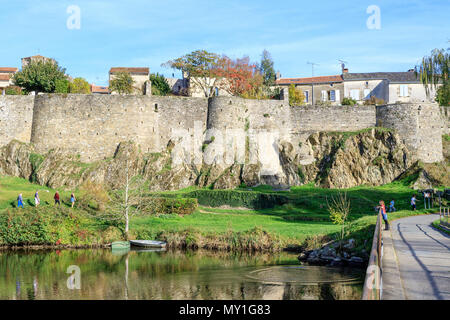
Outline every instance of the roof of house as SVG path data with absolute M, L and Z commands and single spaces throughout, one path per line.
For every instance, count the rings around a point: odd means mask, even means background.
M 91 87 L 91 92 L 94 93 L 109 93 L 109 88 L 105 86 L 99 86 L 92 84 Z
M 12 72 L 14 73 L 18 71 L 18 68 L 8 67 L 0 67 L 0 72 L 2 73 L 9 72 L 7 73 Z
M 114 67 L 109 70 L 110 73 L 125 72 L 141 74 L 149 74 L 149 68 L 147 67 Z
M 388 80 L 391 82 L 420 82 L 419 78 L 415 76 L 417 75 L 412 70 L 407 72 L 384 72 L 362 73 L 344 73 L 343 75 L 344 81 L 367 80 Z
M 277 80 L 276 83 L 279 84 L 283 85 L 290 84 L 310 84 L 331 83 L 338 83 L 343 82 L 343 79 L 341 75 L 334 75 L 330 76 L 321 76 L 317 77 L 301 78 L 282 78 Z

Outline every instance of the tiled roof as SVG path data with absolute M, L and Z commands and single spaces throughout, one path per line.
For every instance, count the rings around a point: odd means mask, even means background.
M 336 83 L 343 82 L 343 79 L 341 75 L 335 75 L 331 76 L 321 76 L 317 77 L 301 78 L 282 78 L 277 80 L 276 83 L 279 84 L 283 85 L 290 84 L 310 84 L 331 83 Z
M 384 72 L 362 73 L 344 73 L 343 76 L 345 81 L 350 80 L 388 80 L 391 82 L 420 82 L 419 78 L 415 76 L 415 72 L 408 71 L 410 72 Z
M 8 74 L 0 74 L 0 81 L 9 81 L 11 76 Z
M 109 88 L 104 86 L 101 86 L 91 85 L 91 92 L 94 93 L 109 93 Z
M 149 70 L 148 66 L 147 68 L 127 67 L 114 67 L 110 69 L 110 73 L 125 72 L 134 73 L 145 74 L 149 74 Z
M 18 68 L 8 67 L 0 67 L 0 72 L 3 73 L 8 72 L 12 72 L 14 73 L 18 71 Z

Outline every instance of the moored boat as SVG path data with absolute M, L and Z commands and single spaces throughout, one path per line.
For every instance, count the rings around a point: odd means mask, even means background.
M 147 248 L 165 248 L 166 246 L 166 242 L 161 241 L 149 240 L 130 240 L 130 242 L 131 246 Z

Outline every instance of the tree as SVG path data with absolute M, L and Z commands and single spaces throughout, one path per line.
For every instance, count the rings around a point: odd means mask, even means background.
M 294 84 L 291 84 L 289 87 L 289 104 L 292 106 L 298 106 L 303 105 L 305 100 L 305 96 L 302 90 L 298 88 L 296 88 Z
M 79 94 L 90 94 L 91 92 L 89 83 L 84 79 L 80 77 L 76 78 L 69 84 L 69 91 L 70 93 Z
M 65 69 L 60 67 L 57 62 L 51 61 L 33 61 L 28 65 L 14 75 L 12 79 L 15 85 L 24 88 L 28 92 L 34 91 L 37 93 L 41 92 L 50 93 L 55 92 L 56 84 L 58 80 L 66 79 Z
M 114 78 L 110 81 L 109 88 L 111 92 L 117 92 L 120 94 L 130 94 L 132 93 L 134 88 L 133 87 L 134 81 L 129 72 L 118 72 L 114 74 Z
M 350 212 L 351 204 L 350 200 L 347 197 L 346 193 L 338 193 L 337 196 L 333 196 L 330 202 L 327 201 L 328 209 L 330 214 L 330 218 L 333 223 L 341 226 L 341 231 L 339 236 L 341 249 L 342 249 L 342 241 L 345 236 L 345 228 L 347 224 L 347 219 Z
M 259 68 L 264 80 L 264 85 L 267 86 L 271 86 L 275 85 L 276 75 L 274 68 L 274 63 L 270 54 L 267 50 L 262 51 L 261 59 L 261 63 Z
M 245 94 L 249 95 L 253 92 L 257 91 L 261 86 L 263 82 L 263 78 L 259 73 L 255 64 L 251 64 L 248 55 L 240 59 L 239 58 L 234 60 L 227 57 L 226 55 L 220 58 L 215 71 L 216 76 L 220 78 L 226 79 L 226 81 L 220 81 L 219 86 L 232 95 L 241 96 Z
M 217 81 L 218 80 L 217 69 L 220 59 L 219 55 L 203 50 L 197 50 L 192 52 L 174 60 L 170 60 L 161 65 L 163 66 L 179 70 L 188 75 L 190 83 L 201 89 L 206 98 L 214 95 Z
M 166 78 L 164 76 L 157 73 L 158 74 L 152 74 L 150 75 L 150 79 L 152 87 L 152 95 L 163 96 L 164 96 L 168 95 L 171 91 L 171 89 L 168 83 Z
M 55 83 L 55 93 L 69 93 L 69 86 L 70 82 L 66 79 L 57 79 Z
M 416 75 L 419 75 L 420 79 L 426 90 L 428 96 L 431 88 L 436 89 L 440 83 L 443 89 L 438 90 L 436 98 L 441 105 L 448 105 L 448 94 L 450 84 L 449 80 L 450 66 L 450 49 L 433 49 L 430 56 L 424 57 L 420 65 L 415 67 L 415 71 Z

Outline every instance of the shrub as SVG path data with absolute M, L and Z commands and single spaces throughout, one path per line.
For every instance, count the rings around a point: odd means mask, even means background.
M 145 215 L 150 215 L 154 214 L 158 215 L 168 215 L 172 214 L 183 215 L 188 215 L 193 213 L 198 207 L 198 200 L 194 198 L 176 198 L 154 197 L 150 197 L 145 200 L 141 208 L 142 214 Z
M 289 105 L 294 106 L 299 106 L 303 105 L 305 100 L 305 96 L 302 90 L 298 88 L 296 88 L 294 84 L 291 84 L 289 87 Z
M 61 94 L 69 93 L 69 84 L 70 82 L 66 79 L 59 79 L 55 81 L 55 93 L 63 93 Z
M 353 99 L 348 97 L 344 97 L 342 101 L 342 105 L 350 105 L 352 106 L 357 104 L 357 101 Z
M 150 76 L 152 95 L 163 96 L 164 96 L 168 95 L 171 91 L 171 89 L 168 83 L 166 78 L 164 76 L 157 73 L 158 74 L 151 74 Z
M 375 96 L 371 96 L 370 99 L 368 99 L 364 101 L 364 105 L 381 105 L 385 104 L 385 101 L 382 99 L 380 99 Z
M 114 74 L 114 78 L 110 81 L 109 88 L 111 92 L 116 92 L 120 94 L 131 94 L 133 91 L 133 87 L 134 81 L 129 72 L 118 72 Z
M 10 86 L 5 89 L 5 94 L 8 95 L 22 95 L 22 89 L 20 87 L 16 86 Z
M 87 209 L 93 209 L 99 211 L 103 211 L 106 207 L 107 202 L 108 204 L 109 199 L 108 195 L 103 185 L 87 180 L 80 186 L 78 200 L 79 207 Z
M 69 91 L 70 93 L 79 94 L 90 94 L 91 92 L 89 83 L 84 79 L 82 78 L 75 78 L 69 85 Z

